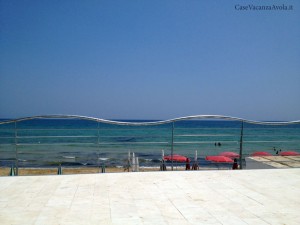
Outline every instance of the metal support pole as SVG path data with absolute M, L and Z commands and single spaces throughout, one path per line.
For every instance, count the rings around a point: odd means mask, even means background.
M 14 165 L 12 165 L 10 171 L 9 176 L 15 176 L 15 170 Z
M 62 175 L 63 172 L 62 171 L 61 162 L 58 167 L 58 172 L 57 173 L 58 175 Z
M 171 169 L 173 172 L 173 157 L 174 143 L 174 121 L 172 124 L 172 134 L 171 149 Z
M 15 175 L 18 175 L 18 151 L 17 144 L 18 146 L 17 135 L 17 122 L 15 122 L 15 164 L 16 168 Z
M 243 120 L 242 123 L 241 128 L 240 143 L 240 150 L 239 155 L 240 155 L 239 159 L 240 163 L 240 169 L 243 169 L 242 159 L 243 147 L 243 130 L 244 124 L 243 126 L 244 122 Z
M 100 152 L 100 127 L 99 120 L 97 126 L 98 126 L 97 129 L 97 141 L 98 153 L 97 162 L 99 162 Z M 100 166 L 99 163 L 98 165 Z
M 101 168 L 101 172 L 104 173 L 105 173 L 105 165 L 103 164 Z
M 135 172 L 139 172 L 139 159 L 137 156 L 135 159 L 135 162 L 136 160 L 135 165 L 136 167 Z
M 135 161 L 136 163 L 135 158 L 135 154 L 133 151 L 132 156 L 132 172 L 136 172 L 135 169 Z

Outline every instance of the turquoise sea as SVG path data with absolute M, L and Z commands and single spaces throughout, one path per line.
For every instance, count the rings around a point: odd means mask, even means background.
M 242 123 L 238 121 L 210 120 L 190 120 L 174 122 L 174 130 L 172 123 L 152 126 L 133 126 L 115 125 L 79 119 L 35 119 L 20 122 L 0 125 L 0 166 L 7 166 L 17 162 L 19 167 L 31 167 L 56 166 L 60 163 L 64 166 L 100 166 L 104 164 L 108 166 L 122 166 L 126 165 L 129 151 L 139 157 L 140 166 L 159 166 L 163 149 L 166 156 L 171 154 L 172 144 L 174 154 L 180 154 L 194 159 L 195 151 L 197 150 L 199 165 L 208 164 L 204 156 L 217 155 L 222 152 L 229 151 L 239 153 L 240 148 L 241 128 Z M 265 151 L 275 155 L 277 151 L 295 151 L 300 152 L 300 125 L 268 126 L 243 123 L 243 156 L 247 156 L 256 151 Z M 143 120 L 127 120 L 127 122 L 151 122 Z

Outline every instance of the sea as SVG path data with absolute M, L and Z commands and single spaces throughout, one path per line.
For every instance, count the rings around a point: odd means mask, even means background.
M 139 160 L 139 167 L 160 167 L 162 155 L 179 154 L 190 158 L 192 163 L 196 156 L 198 165 L 210 166 L 211 162 L 204 160 L 206 156 L 218 155 L 223 152 L 234 152 L 239 154 L 241 147 L 243 158 L 257 151 L 264 151 L 274 155 L 278 154 L 282 151 L 296 151 L 300 153 L 300 124 L 274 126 L 243 123 L 239 121 L 217 120 L 186 120 L 151 126 L 118 125 L 79 119 L 35 119 L 0 125 L 0 166 L 9 166 L 16 163 L 19 167 L 55 167 L 61 165 L 67 167 L 89 166 L 91 167 L 98 166 L 127 167 L 129 156 L 135 155 Z M 152 120 L 116 120 L 124 122 L 155 122 Z M 177 166 L 183 166 L 183 163 L 172 162 Z

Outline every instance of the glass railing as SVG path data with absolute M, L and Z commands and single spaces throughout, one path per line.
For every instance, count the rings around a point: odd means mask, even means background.
M 132 153 L 138 158 L 139 171 L 160 170 L 162 164 L 163 154 L 172 158 L 164 161 L 167 170 L 184 170 L 189 163 L 191 168 L 193 164 L 199 165 L 199 169 L 232 169 L 232 161 L 236 158 L 241 169 L 260 167 L 262 163 L 267 168 L 284 168 L 299 167 L 299 156 L 280 156 L 286 152 L 293 152 L 300 153 L 300 121 L 282 122 L 267 122 L 251 121 L 234 117 L 206 115 L 186 117 L 163 121 L 113 121 L 81 116 L 53 115 L 51 116 L 42 116 L 0 121 L 0 165 L 3 170 L 2 175 L 13 169 L 15 174 L 20 174 L 19 171 L 26 168 L 48 168 L 52 169 L 59 168 L 91 168 L 95 172 L 103 171 L 104 166 L 109 173 L 109 168 L 116 168 L 130 171 L 133 166 Z M 230 161 L 226 162 L 219 159 L 217 161 L 207 160 L 207 156 L 219 156 L 225 153 L 233 153 L 237 155 L 229 155 Z M 177 161 L 173 155 L 181 155 L 190 159 L 188 163 L 184 161 Z M 264 155 L 257 158 L 251 156 L 256 152 L 264 152 L 273 156 L 273 158 Z

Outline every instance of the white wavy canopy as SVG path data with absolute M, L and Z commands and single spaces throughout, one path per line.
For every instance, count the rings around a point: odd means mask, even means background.
M 182 117 L 180 117 L 172 119 L 164 120 L 149 122 L 126 122 L 110 120 L 93 117 L 84 116 L 76 115 L 40 115 L 38 116 L 24 117 L 10 120 L 2 121 L 1 120 L 0 125 L 3 124 L 13 123 L 23 121 L 37 119 L 76 119 L 87 120 L 104 123 L 111 124 L 119 125 L 140 126 L 147 126 L 164 124 L 171 123 L 179 121 L 197 119 L 218 119 L 236 121 L 240 121 L 246 123 L 254 124 L 269 125 L 283 125 L 300 124 L 300 120 L 293 121 L 275 122 L 269 122 L 250 120 L 236 117 L 220 115 L 197 115 Z

